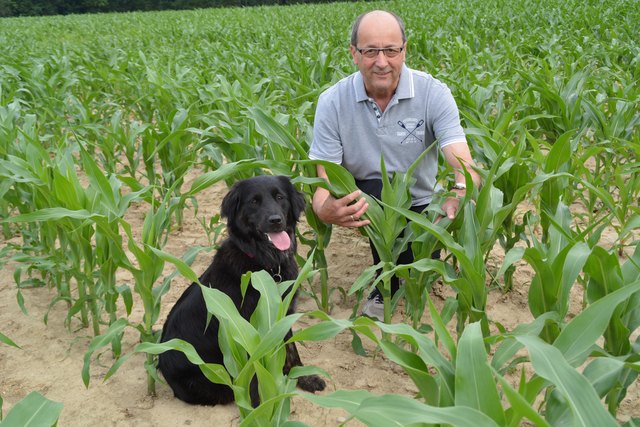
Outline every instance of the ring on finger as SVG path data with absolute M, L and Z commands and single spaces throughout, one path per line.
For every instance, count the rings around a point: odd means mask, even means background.
M 353 222 L 355 222 L 356 221 L 353 215 L 350 215 L 352 223 Z

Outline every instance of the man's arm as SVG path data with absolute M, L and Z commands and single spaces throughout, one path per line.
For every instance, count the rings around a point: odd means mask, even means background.
M 471 156 L 470 151 L 466 142 L 460 142 L 458 143 L 451 143 L 442 148 L 442 151 L 448 164 L 454 169 L 456 183 L 465 183 L 464 168 L 468 171 L 473 181 L 475 187 L 481 187 L 481 178 L 474 168 L 476 166 Z
M 472 179 L 474 186 L 479 188 L 481 185 L 481 178 L 474 168 L 475 164 L 471 156 L 470 151 L 466 142 L 450 143 L 441 149 L 448 164 L 454 169 L 455 179 L 455 183 L 466 183 L 465 178 L 464 169 L 466 168 Z M 442 208 L 448 218 L 451 219 L 455 218 L 459 203 L 459 198 L 465 197 L 466 189 L 452 190 L 459 197 L 450 197 L 443 203 Z

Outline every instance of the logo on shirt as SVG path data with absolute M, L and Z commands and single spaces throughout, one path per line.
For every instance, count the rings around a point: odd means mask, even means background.
M 422 119 L 419 120 L 414 118 L 408 118 L 398 121 L 397 123 L 400 128 L 396 133 L 397 136 L 401 138 L 400 143 L 403 145 L 408 144 L 412 144 L 423 143 L 424 133 L 425 135 L 424 126 L 424 120 Z

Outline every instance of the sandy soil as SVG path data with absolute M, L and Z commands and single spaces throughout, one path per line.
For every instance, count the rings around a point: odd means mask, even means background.
M 0 389 L 5 413 L 19 400 L 32 391 L 38 391 L 50 399 L 64 404 L 59 426 L 231 426 L 239 424 L 238 410 L 233 404 L 214 407 L 190 406 L 176 399 L 166 384 L 157 384 L 157 397 L 146 396 L 146 379 L 142 355 L 133 356 L 110 380 L 102 381 L 111 361 L 108 352 L 92 364 L 90 387 L 86 389 L 81 380 L 83 357 L 90 339 L 90 331 L 79 328 L 77 321 L 72 322 L 71 331 L 64 326 L 66 307 L 59 303 L 51 308 L 46 326 L 43 320 L 55 292 L 44 288 L 23 290 L 28 314 L 22 314 L 16 302 L 16 291 L 12 273 L 15 266 L 9 264 L 0 277 L 0 331 L 15 341 L 22 349 L 17 349 L 0 344 Z M 412 395 L 417 389 L 405 373 L 381 354 L 369 357 L 356 356 L 351 348 L 351 335 L 344 333 L 333 339 L 317 343 L 311 342 L 299 347 L 304 364 L 319 366 L 331 375 L 329 390 L 364 389 L 377 394 L 394 393 Z M 371 261 L 367 242 L 354 230 L 335 228 L 327 255 L 332 286 L 348 289 L 358 275 Z M 531 268 L 521 263 L 516 274 L 516 284 L 512 292 L 505 294 L 495 291 L 490 292 L 488 306 L 489 318 L 510 329 L 518 324 L 533 320 L 527 308 L 527 288 L 532 276 Z M 340 425 L 348 415 L 342 411 L 318 407 L 301 398 L 292 401 L 292 418 L 316 427 Z M 201 226 L 191 212 L 185 212 L 185 228 L 172 234 L 165 250 L 179 257 L 190 246 L 208 244 Z M 218 211 L 221 198 L 227 190 L 221 184 L 200 194 L 198 216 L 207 218 Z M 188 284 L 184 278 L 177 278 L 163 301 L 159 328 L 173 304 Z M 621 409 L 622 419 L 640 415 L 640 392 L 636 384 L 631 389 Z M 332 317 L 348 318 L 355 303 L 354 299 L 344 299 L 339 292 L 334 292 Z M 133 224 L 142 224 L 145 212 L 145 205 L 133 206 L 127 219 Z M 201 273 L 208 264 L 212 253 L 202 253 L 192 267 L 196 273 Z M 443 285 L 433 289 L 434 302 L 441 305 L 451 291 Z M 299 312 L 317 309 L 314 300 L 302 295 L 299 301 Z M 136 345 L 137 335 L 130 331 L 125 335 L 124 350 Z M 139 306 L 131 316 L 132 320 L 140 319 L 141 311 Z M 309 324 L 312 320 L 304 317 L 297 329 Z M 393 319 L 403 321 L 402 306 Z M 129 278 L 123 274 L 119 281 L 133 285 Z M 500 255 L 490 262 L 501 265 Z M 348 422 L 350 426 L 358 426 L 358 422 Z

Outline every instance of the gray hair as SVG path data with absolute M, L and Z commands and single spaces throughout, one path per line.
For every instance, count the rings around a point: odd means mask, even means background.
M 363 18 L 367 15 L 373 11 L 369 11 L 359 15 L 353 25 L 351 36 L 351 40 L 350 42 L 352 46 L 357 46 L 358 38 L 358 32 L 360 24 Z M 403 20 L 399 16 L 392 12 L 388 11 L 382 11 L 389 14 L 395 18 L 400 28 L 401 32 L 402 40 L 403 44 L 406 43 L 406 39 L 405 26 Z

